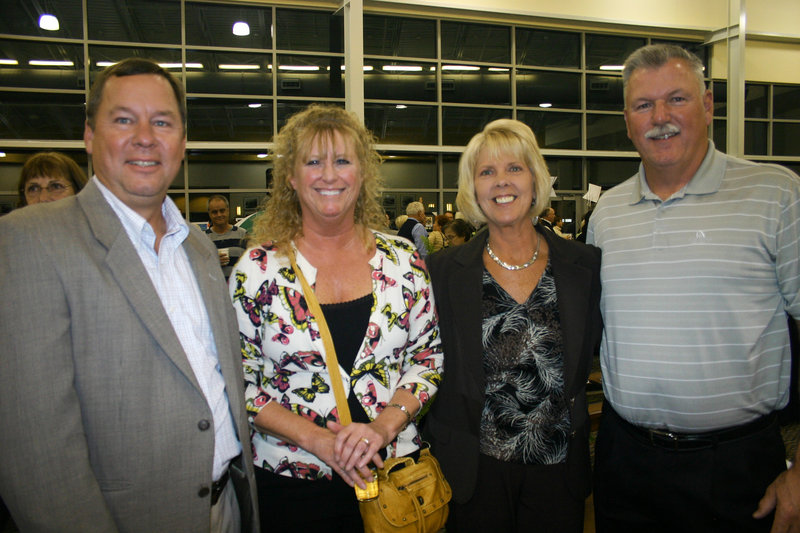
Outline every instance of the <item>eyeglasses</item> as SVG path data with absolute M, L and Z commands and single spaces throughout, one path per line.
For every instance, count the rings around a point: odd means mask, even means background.
M 71 184 L 65 182 L 55 181 L 51 181 L 44 189 L 46 189 L 50 195 L 59 195 L 72 189 Z M 29 183 L 24 190 L 26 196 L 37 197 L 42 193 L 43 189 L 39 184 L 35 183 Z

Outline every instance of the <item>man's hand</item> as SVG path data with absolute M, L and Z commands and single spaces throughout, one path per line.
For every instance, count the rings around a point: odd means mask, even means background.
M 800 533 L 800 466 L 796 460 L 794 465 L 788 470 L 780 474 L 766 489 L 764 497 L 760 500 L 758 508 L 753 515 L 754 518 L 759 519 L 766 517 L 774 508 L 775 516 L 772 527 L 771 533 Z

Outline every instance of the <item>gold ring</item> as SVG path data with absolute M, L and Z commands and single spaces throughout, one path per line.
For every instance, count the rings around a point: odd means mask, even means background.
M 366 437 L 362 437 L 361 439 L 368 447 L 370 443 L 370 442 Z

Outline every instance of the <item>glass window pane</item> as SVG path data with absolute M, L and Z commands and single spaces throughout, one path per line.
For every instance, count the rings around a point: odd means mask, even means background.
M 712 125 L 712 130 L 713 132 L 712 137 L 716 148 L 724 153 L 727 152 L 727 121 L 724 119 L 714 118 Z
M 83 140 L 85 117 L 84 105 L 86 97 L 82 94 L 71 94 L 28 92 L 1 92 L 0 97 L 0 139 L 41 139 L 64 140 Z
M 573 109 L 581 109 L 581 75 L 576 73 L 555 72 L 518 69 L 516 78 L 517 92 L 517 105 L 529 105 L 547 107 Z
M 383 164 L 381 166 L 381 173 L 385 188 L 390 189 L 429 189 L 438 187 L 437 170 L 437 154 L 399 152 L 385 152 Z M 406 213 L 403 208 L 402 214 Z
M 511 111 L 503 109 L 491 109 L 456 107 L 444 107 L 442 111 L 443 121 L 442 129 L 443 133 L 443 145 L 449 145 L 462 146 L 467 144 L 470 139 L 484 128 L 491 121 L 503 118 L 511 118 Z
M 55 89 L 71 89 L 76 90 L 83 89 L 85 84 L 85 77 L 82 46 L 62 43 L 37 43 L 25 41 L 9 40 L 0 40 L 0 59 L 7 59 L 17 61 L 16 65 L 0 65 L 0 85 L 11 87 L 21 87 Z
M 364 55 L 431 58 L 436 58 L 436 24 L 434 20 L 430 20 L 372 15 L 365 15 L 363 20 L 364 30 Z
M 745 117 L 750 118 L 768 118 L 768 86 L 764 84 L 757 84 L 745 83 Z
M 258 153 L 267 153 L 265 148 L 263 151 L 246 151 L 192 150 L 187 153 L 189 184 L 190 189 L 256 189 L 264 192 L 260 193 L 246 193 L 250 195 L 263 196 L 267 187 L 268 171 L 272 166 L 271 160 L 267 158 L 259 158 Z M 206 217 L 201 220 L 207 220 L 207 210 L 204 204 L 200 210 Z M 230 209 L 232 217 L 236 215 L 236 205 L 232 204 Z
M 166 68 L 178 79 L 182 79 L 182 62 L 180 50 L 172 48 L 168 49 L 154 48 L 97 46 L 90 46 L 89 50 L 90 64 L 90 84 L 94 81 L 98 73 L 111 64 L 130 57 L 139 57 L 154 60 Z M 187 64 L 187 71 L 197 67 Z
M 519 110 L 518 119 L 531 127 L 541 148 L 568 149 L 581 149 L 581 115 L 577 113 L 567 113 L 540 111 L 529 111 Z
M 606 114 L 602 115 L 596 114 L 587 114 L 586 118 L 587 122 L 587 149 L 594 150 L 635 151 L 635 147 L 627 136 L 627 131 L 623 116 Z
M 800 145 L 797 141 L 800 136 L 800 123 L 785 123 L 775 122 L 773 125 L 773 146 L 772 155 L 779 156 L 800 156 Z
M 540 30 L 518 27 L 515 32 L 516 38 L 516 49 L 517 63 L 527 65 L 580 68 L 580 34 L 576 33 Z
M 587 109 L 598 110 L 618 111 L 624 109 L 623 85 L 622 76 L 587 75 Z
M 291 116 L 302 111 L 312 103 L 311 101 L 283 101 L 277 103 L 277 118 L 278 122 L 277 127 L 278 132 L 286 123 Z M 314 102 L 340 106 L 341 107 L 345 107 L 343 102 L 326 102 L 315 100 Z
M 778 119 L 800 119 L 800 85 L 773 85 L 773 118 Z
M 2 16 L 0 16 L 0 33 L 5 34 L 23 35 L 53 38 L 69 38 L 82 39 L 83 33 L 82 0 L 60 0 L 56 2 L 34 2 L 30 0 L 2 0 Z M 54 15 L 57 19 L 59 30 L 47 30 L 40 28 L 39 23 L 40 16 L 44 14 Z
M 767 144 L 769 123 L 765 122 L 745 121 L 744 128 L 744 153 L 750 155 L 768 155 Z
M 727 82 L 723 81 L 714 80 L 712 90 L 713 94 L 714 106 L 713 116 L 717 117 L 727 117 Z
M 640 161 L 637 159 L 598 159 L 590 158 L 588 161 L 588 183 L 599 185 L 606 190 L 626 180 L 637 173 Z
M 98 40 L 149 43 L 160 43 L 181 44 L 181 3 L 174 0 L 127 0 L 123 2 L 110 2 L 106 0 L 87 0 L 87 10 L 89 39 Z
M 583 190 L 582 179 L 582 171 L 581 173 L 582 162 L 580 158 L 562 158 L 547 156 L 545 160 L 551 175 L 557 178 L 554 185 L 554 189 L 559 190 Z
M 344 85 L 342 68 L 343 60 L 341 56 L 322 57 L 316 56 L 297 56 L 282 55 L 278 57 L 278 96 L 328 97 L 344 97 Z
M 452 154 L 446 154 L 442 156 L 443 158 L 443 188 L 458 188 L 458 167 L 460 156 Z M 451 203 L 455 204 L 454 199 Z
M 267 49 L 272 48 L 271 29 L 272 24 L 270 7 L 256 7 L 217 5 L 186 3 L 186 43 L 192 45 L 244 48 Z M 233 31 L 234 23 L 241 22 L 246 24 L 249 31 L 248 35 L 235 35 Z
M 510 44 L 510 27 L 481 24 L 441 21 L 441 50 L 442 58 L 447 60 L 493 62 L 498 63 L 511 63 Z
M 276 22 L 275 37 L 278 49 L 285 50 L 343 53 L 344 49 L 343 32 L 343 17 L 324 11 L 320 11 L 285 9 L 277 9 L 276 14 Z
M 590 70 L 597 70 L 604 66 L 618 66 L 623 65 L 624 61 L 633 51 L 646 44 L 645 38 L 639 38 L 618 36 L 597 34 L 586 34 L 586 68 Z
M 252 101 L 244 99 L 236 99 L 196 98 L 191 97 L 187 99 L 188 123 L 187 132 L 189 141 L 233 141 L 266 142 L 272 138 L 273 131 L 272 124 L 272 105 L 268 102 L 264 102 L 262 106 L 256 108 L 249 105 Z
M 365 60 L 364 84 L 365 98 L 370 99 L 395 100 L 436 101 L 436 74 L 431 63 L 370 60 Z
M 500 105 L 511 105 L 511 93 L 510 74 L 509 70 L 504 68 L 499 71 L 495 70 L 489 70 L 485 67 L 481 67 L 477 70 L 470 71 L 461 69 L 470 65 L 458 64 L 447 64 L 442 66 L 442 100 L 446 102 L 491 104 Z
M 269 56 L 262 54 L 250 54 L 227 52 L 211 52 L 187 50 L 187 63 L 203 65 L 202 69 L 187 69 L 186 75 L 187 93 L 242 94 L 253 94 L 268 95 L 272 94 L 272 71 Z
M 365 124 L 375 135 L 380 143 L 409 144 L 420 144 L 433 145 L 437 144 L 437 114 L 435 106 L 421 106 L 411 105 L 400 108 L 391 104 L 366 103 L 365 108 Z

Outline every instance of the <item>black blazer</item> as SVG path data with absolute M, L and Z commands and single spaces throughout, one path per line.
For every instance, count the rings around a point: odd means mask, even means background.
M 465 503 L 472 497 L 476 483 L 479 454 L 479 428 L 485 400 L 485 377 L 482 364 L 481 324 L 483 252 L 489 231 L 483 231 L 464 245 L 444 249 L 430 256 L 427 260 L 438 311 L 445 358 L 443 380 L 424 423 L 425 437 L 430 443 L 452 488 L 454 501 Z M 571 436 L 567 459 L 569 483 L 576 498 L 584 499 L 591 491 L 591 473 L 588 440 L 590 429 L 585 390 L 593 356 L 601 338 L 602 321 L 599 309 L 600 287 L 600 249 L 564 239 L 545 229 L 535 228 L 548 244 L 552 270 L 555 280 L 563 337 L 566 398 L 570 398 Z

